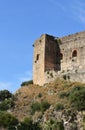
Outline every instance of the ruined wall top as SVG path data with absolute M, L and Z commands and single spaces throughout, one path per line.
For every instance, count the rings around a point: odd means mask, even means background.
M 60 38 L 62 42 L 62 43 L 67 42 L 74 41 L 85 38 L 85 31 L 81 32 L 80 32 L 73 34 L 62 37 L 60 37 Z
M 37 39 L 33 45 L 34 47 L 39 45 L 44 42 L 42 41 L 44 40 L 45 42 L 45 38 L 47 38 L 51 40 L 52 39 L 56 39 L 54 40 L 59 39 L 63 42 L 61 43 L 66 43 L 67 42 L 79 40 L 85 38 L 85 31 L 82 32 L 79 32 L 74 34 L 66 35 L 68 36 L 59 37 L 55 37 L 51 35 L 46 34 L 42 34 L 40 37 L 40 38 Z
M 54 37 L 54 36 L 46 34 L 43 34 L 40 36 L 41 37 L 37 39 L 33 45 L 34 47 L 40 45 L 42 42 L 43 44 L 43 40 L 45 43 L 46 38 L 50 39 L 51 40 L 52 39 L 53 41 Z

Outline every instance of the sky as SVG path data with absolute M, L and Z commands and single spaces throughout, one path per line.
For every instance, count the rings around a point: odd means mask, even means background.
M 45 34 L 46 33 L 53 36 L 60 37 L 78 32 L 83 31 L 85 30 L 85 0 L 69 0 L 71 1 L 65 0 L 0 0 L 0 90 L 7 89 L 11 92 L 13 92 L 13 93 L 18 89 L 19 89 L 22 82 L 32 79 L 33 58 L 33 46 L 32 46 L 35 40 L 41 36 L 41 34 Z

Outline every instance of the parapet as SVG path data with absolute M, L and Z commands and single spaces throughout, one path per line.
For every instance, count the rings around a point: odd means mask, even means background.
M 84 31 L 82 32 L 81 32 L 69 35 L 62 37 L 60 37 L 60 38 L 63 43 L 66 42 L 74 41 L 85 38 L 85 31 Z

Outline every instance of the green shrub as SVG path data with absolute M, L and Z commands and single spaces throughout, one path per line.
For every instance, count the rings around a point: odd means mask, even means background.
M 10 126 L 6 129 L 9 130 L 16 130 L 16 126 Z
M 56 41 L 58 44 L 62 44 L 62 43 L 61 39 L 57 38 L 59 39 L 56 39 Z
M 17 129 L 20 130 L 31 130 L 32 128 L 32 120 L 28 118 L 26 118 L 19 124 L 21 125 L 18 125 Z
M 59 110 L 63 110 L 64 109 L 64 105 L 60 103 L 59 103 L 57 104 L 56 105 L 56 110 L 58 111 Z
M 71 106 L 78 110 L 85 110 L 85 87 L 76 87 L 72 89 L 70 93 L 69 98 Z
M 64 126 L 62 121 L 57 121 L 57 130 L 64 130 Z
M 7 90 L 4 90 L 0 91 L 0 101 L 4 101 L 6 99 L 12 98 L 13 97 L 12 93 L 11 93 Z
M 75 92 L 78 91 L 82 90 L 84 87 L 76 86 L 74 86 L 74 89 L 73 87 L 69 93 L 70 95 Z
M 40 103 L 36 102 L 34 103 L 32 103 L 31 108 L 31 114 L 33 114 L 37 111 L 40 111 Z
M 43 103 L 42 101 L 40 105 L 41 107 L 41 111 L 43 112 L 47 110 L 50 106 L 50 105 L 47 101 L 43 101 Z
M 39 124 L 40 123 L 36 123 L 31 120 L 32 119 L 26 118 L 20 123 L 22 124 L 18 125 L 17 130 L 41 130 L 41 128 Z
M 5 100 L 0 103 L 0 110 L 3 111 L 7 110 L 13 107 L 14 105 L 14 101 L 11 99 L 7 99 L 9 100 Z
M 33 84 L 33 80 L 28 81 L 22 82 L 21 86 L 26 86 L 30 84 Z
M 46 122 L 45 122 L 44 126 L 44 130 L 64 130 L 64 126 L 62 121 L 59 121 L 51 119 L 49 120 Z
M 60 98 L 68 97 L 70 93 L 68 92 L 62 92 L 59 94 Z
M 0 110 L 5 111 L 3 110 L 7 110 L 13 107 L 14 106 L 14 102 L 15 98 L 14 95 L 7 90 L 4 90 L 0 91 Z
M 70 90 L 71 91 L 66 92 L 62 92 L 59 94 L 60 98 L 65 98 L 63 97 L 67 98 L 67 99 L 70 103 L 71 107 L 72 107 L 77 110 L 85 110 L 85 87 L 79 86 L 73 86 L 75 87 Z
M 31 105 L 31 114 L 33 114 L 37 111 L 39 111 L 43 112 L 50 107 L 50 104 L 46 101 L 44 101 L 40 103 L 38 102 L 36 102 Z
M 18 125 L 18 121 L 15 117 L 10 114 L 6 112 L 2 112 L 1 110 L 0 115 L 0 127 L 8 128 L 14 126 Z
M 73 130 L 77 130 L 78 128 L 77 129 L 77 125 L 74 121 L 71 125 L 71 129 Z

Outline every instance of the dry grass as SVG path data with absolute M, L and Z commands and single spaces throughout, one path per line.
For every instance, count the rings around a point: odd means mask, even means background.
M 13 113 L 18 119 L 22 120 L 24 117 L 29 116 L 30 116 L 30 107 L 32 103 L 37 101 L 40 102 L 47 100 L 50 104 L 54 105 L 58 103 L 62 103 L 66 106 L 68 107 L 69 104 L 67 100 L 65 99 L 61 99 L 59 96 L 60 93 L 62 92 L 66 92 L 71 91 L 69 90 L 75 86 L 85 86 L 85 84 L 82 84 L 77 82 L 73 83 L 75 82 L 69 82 L 68 80 L 68 82 L 64 80 L 57 79 L 56 81 L 45 86 L 41 87 L 37 85 L 30 85 L 21 87 L 16 93 L 15 95 L 16 97 L 16 105 L 13 111 Z M 40 95 L 42 96 L 39 96 Z

